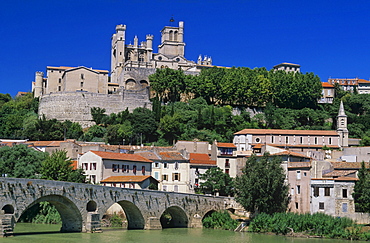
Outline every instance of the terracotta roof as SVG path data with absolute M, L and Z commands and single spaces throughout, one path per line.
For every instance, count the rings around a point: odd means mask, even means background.
M 334 86 L 326 82 L 322 82 L 322 87 L 325 88 L 334 88 Z
M 236 148 L 236 146 L 232 143 L 221 143 L 217 142 L 217 147 L 225 147 L 232 148 Z
M 309 162 L 289 162 L 288 164 L 288 168 L 309 168 L 311 167 L 311 163 Z
M 67 141 L 27 141 L 27 144 L 33 144 L 33 146 L 38 147 L 60 147 L 60 143 L 65 142 Z
M 108 183 L 113 182 L 111 183 L 118 182 L 142 182 L 151 177 L 150 175 L 146 176 L 112 176 L 105 179 L 100 182 L 107 183 Z
M 140 152 L 135 152 L 135 154 L 139 155 L 151 160 L 160 160 L 160 158 L 156 153 L 149 151 L 142 152 L 138 151 Z
M 175 151 L 173 152 L 159 152 L 159 156 L 160 156 L 162 160 L 186 160 L 181 154 L 180 152 L 175 152 Z
M 306 135 L 333 136 L 338 136 L 337 132 L 333 130 L 293 130 L 273 129 L 244 129 L 240 131 L 233 134 L 236 135 L 252 134 L 257 135 Z
M 216 160 L 211 160 L 208 154 L 190 153 L 190 160 L 189 158 L 190 164 L 208 165 L 217 165 Z
M 74 160 L 72 160 L 72 164 L 71 164 L 73 168 L 73 170 L 79 169 L 78 168 L 78 161 Z
M 125 161 L 130 161 L 143 162 L 147 162 L 152 163 L 153 161 L 136 154 L 131 154 L 117 153 L 111 152 L 93 151 L 89 151 L 99 156 L 104 159 L 120 160 Z
M 262 146 L 263 144 L 258 143 L 260 144 L 255 144 L 253 147 L 253 149 L 258 149 L 262 148 Z
M 322 176 L 327 177 L 337 177 L 344 176 L 355 173 L 358 171 L 356 170 L 334 170 L 334 171 L 327 173 Z
M 285 155 L 299 157 L 308 158 L 312 158 L 308 156 L 306 156 L 304 155 L 296 152 L 288 151 L 284 151 L 282 152 L 281 152 L 273 154 L 271 155 Z
M 361 167 L 361 162 L 331 162 L 331 163 L 335 170 L 336 169 L 360 169 Z M 365 162 L 365 166 L 366 168 L 370 168 L 370 164 L 369 162 Z
M 370 83 L 370 81 L 363 79 L 358 79 L 358 83 Z
M 350 177 L 340 177 L 333 179 L 336 181 L 358 181 L 359 179 L 358 178 Z

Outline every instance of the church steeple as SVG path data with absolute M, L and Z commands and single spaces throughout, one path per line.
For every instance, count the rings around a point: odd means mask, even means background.
M 337 118 L 337 131 L 339 135 L 339 145 L 342 147 L 347 147 L 348 145 L 348 137 L 347 120 L 347 116 L 345 113 L 344 109 L 343 102 L 341 101 L 339 110 Z

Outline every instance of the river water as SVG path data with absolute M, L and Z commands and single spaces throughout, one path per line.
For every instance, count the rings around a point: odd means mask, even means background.
M 170 228 L 162 230 L 133 230 L 111 229 L 103 229 L 103 233 L 59 233 L 60 225 L 46 225 L 38 224 L 18 223 L 14 229 L 15 237 L 0 238 L 0 242 L 13 242 L 56 243 L 61 242 L 65 243 L 72 242 L 87 243 L 102 242 L 106 243 L 117 242 L 125 242 L 165 243 L 216 243 L 220 242 L 225 243 L 243 242 L 250 243 L 339 243 L 350 242 L 343 240 L 339 240 L 296 238 L 280 236 L 248 233 L 244 232 L 242 233 L 223 230 L 202 229 L 180 228 Z

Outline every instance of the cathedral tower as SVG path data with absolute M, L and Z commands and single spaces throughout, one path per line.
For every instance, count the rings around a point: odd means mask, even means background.
M 34 95 L 35 98 L 42 96 L 43 92 L 42 89 L 43 81 L 43 77 L 44 73 L 42 72 L 36 72 L 35 77 Z
M 339 110 L 337 118 L 337 131 L 339 135 L 339 143 L 341 147 L 347 147 L 348 145 L 348 137 L 347 120 L 347 116 L 345 113 L 344 109 L 343 102 L 341 101 Z
M 167 56 L 180 56 L 184 57 L 184 50 L 185 44 L 183 39 L 184 31 L 184 23 L 185 22 L 181 21 L 179 23 L 179 27 L 175 27 L 169 26 L 164 27 L 161 32 L 161 43 L 158 48 L 158 53 L 160 53 Z
M 111 64 L 111 82 L 116 83 L 121 72 L 122 72 L 124 61 L 125 63 L 125 37 L 126 25 L 116 25 L 116 33 L 112 35 Z

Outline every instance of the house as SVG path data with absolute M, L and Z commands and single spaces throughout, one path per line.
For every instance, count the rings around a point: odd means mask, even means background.
M 298 64 L 289 63 L 283 62 L 285 63 L 281 63 L 274 66 L 273 69 L 277 71 L 280 70 L 282 70 L 288 72 L 300 72 L 300 65 Z
M 135 154 L 139 155 L 148 159 L 149 157 L 152 162 L 152 173 L 153 177 L 159 181 L 159 185 L 158 190 L 163 191 L 183 192 L 186 193 L 190 192 L 191 188 L 189 177 L 189 171 L 190 169 L 188 155 L 189 154 L 184 151 L 183 150 L 184 156 L 181 152 L 172 150 L 158 150 L 142 151 L 137 151 Z
M 336 82 L 344 91 L 354 92 L 356 89 L 359 94 L 366 94 L 370 93 L 370 81 L 364 79 L 354 78 L 329 78 L 328 81 L 329 84 L 334 85 Z
M 237 157 L 236 153 L 237 147 L 232 143 L 222 143 L 215 141 L 212 146 L 211 155 L 211 159 L 216 160 L 217 162 L 217 166 L 222 169 L 224 173 L 228 174 L 232 177 L 236 177 L 237 173 L 240 169 L 237 163 Z
M 141 156 L 140 155 L 108 152 L 96 151 L 90 151 L 80 156 L 78 162 L 78 166 L 84 170 L 88 179 L 94 184 L 98 184 L 102 181 L 108 178 L 115 176 L 144 176 L 151 175 L 151 167 L 152 161 Z M 113 181 L 112 177 L 109 181 Z
M 288 207 L 290 212 L 299 213 L 310 213 L 310 206 L 311 184 L 311 161 L 307 162 L 287 162 L 287 177 L 289 185 L 290 191 L 289 191 L 291 199 Z
M 211 160 L 210 156 L 208 154 L 190 153 L 189 156 L 190 169 L 189 173 L 190 183 L 190 191 L 194 193 L 196 188 L 198 188 L 201 182 L 204 182 L 198 177 L 203 174 L 209 169 L 213 167 L 217 167 L 217 165 L 216 160 Z
M 318 103 L 327 103 L 332 104 L 334 99 L 335 91 L 335 89 L 333 85 L 326 82 L 322 82 L 322 96 Z

